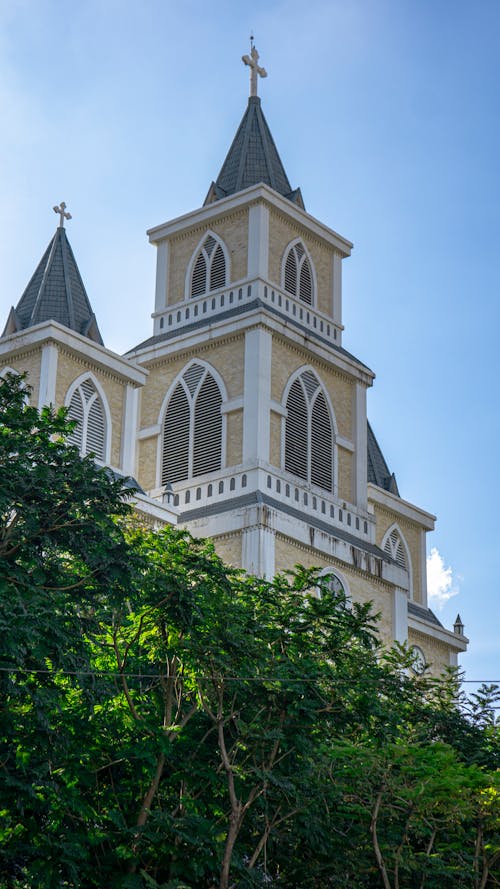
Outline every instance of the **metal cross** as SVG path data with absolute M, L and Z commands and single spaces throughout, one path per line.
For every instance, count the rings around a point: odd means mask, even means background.
M 250 67 L 250 96 L 257 96 L 257 75 L 263 78 L 267 77 L 267 71 L 258 65 L 259 54 L 253 42 L 253 36 L 250 37 L 251 45 L 251 50 L 250 55 L 245 55 L 241 57 L 244 64 Z
M 70 220 L 72 217 L 70 213 L 66 211 L 66 205 L 64 201 L 62 201 L 59 206 L 54 206 L 53 209 L 55 213 L 59 214 L 60 218 L 59 227 L 64 227 L 64 219 Z

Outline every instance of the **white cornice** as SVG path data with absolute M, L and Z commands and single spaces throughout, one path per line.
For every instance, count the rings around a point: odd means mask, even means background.
M 345 257 L 350 255 L 353 244 L 262 182 L 220 200 L 152 228 L 147 231 L 151 243 L 155 244 L 160 241 L 184 230 L 226 214 L 236 209 L 244 208 L 256 201 L 264 201 L 306 228 L 338 250 Z
M 444 643 L 456 651 L 465 651 L 469 642 L 468 638 L 464 636 L 460 636 L 453 632 L 437 625 L 409 614 L 408 617 L 408 627 L 413 629 L 418 632 Z
M 128 383 L 142 386 L 146 381 L 148 371 L 129 359 L 124 358 L 87 338 L 54 321 L 48 321 L 13 334 L 0 340 L 0 355 L 12 355 L 37 345 L 41 346 L 49 342 L 66 348 L 80 357 L 84 356 L 88 359 L 89 363 L 96 364 L 122 378 Z
M 436 516 L 393 494 L 380 488 L 372 483 L 368 483 L 368 500 L 377 503 L 398 514 L 420 525 L 428 531 L 434 530 L 436 518 Z
M 171 356 L 177 352 L 197 348 L 208 342 L 212 344 L 217 339 L 242 333 L 249 328 L 262 325 L 284 337 L 294 345 L 305 349 L 314 354 L 317 358 L 367 386 L 371 386 L 375 375 L 372 371 L 353 357 L 334 347 L 326 347 L 312 335 L 293 326 L 288 321 L 269 311 L 264 307 L 249 310 L 242 315 L 225 319 L 218 319 L 216 315 L 211 323 L 204 324 L 195 330 L 184 332 L 181 329 L 178 335 L 139 349 L 131 350 L 129 354 L 139 363 L 156 361 L 166 356 Z

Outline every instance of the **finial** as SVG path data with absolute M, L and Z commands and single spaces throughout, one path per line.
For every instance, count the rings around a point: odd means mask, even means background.
M 464 625 L 461 619 L 460 614 L 457 614 L 456 620 L 453 627 L 454 629 L 455 634 L 459 635 L 463 635 L 464 633 Z
M 64 219 L 70 220 L 72 217 L 70 213 L 66 211 L 66 204 L 63 200 L 59 206 L 54 206 L 53 209 L 55 213 L 59 214 L 60 218 L 59 227 L 64 228 Z
M 241 57 L 244 64 L 250 67 L 250 96 L 257 96 L 257 75 L 263 78 L 267 77 L 267 73 L 266 70 L 258 65 L 259 54 L 254 44 L 254 38 L 252 33 L 250 36 L 250 55 L 245 55 Z

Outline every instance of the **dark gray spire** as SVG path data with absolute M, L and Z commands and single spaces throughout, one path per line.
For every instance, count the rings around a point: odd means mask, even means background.
M 369 422 L 367 422 L 367 449 L 368 471 L 367 475 L 368 481 L 399 497 L 400 496 L 395 475 L 390 473 L 389 469 Z
M 205 201 L 206 205 L 254 185 L 264 182 L 280 194 L 304 209 L 300 189 L 292 190 L 261 107 L 260 97 L 250 96 L 247 108 L 216 181 L 212 183 Z
M 65 229 L 61 224 L 57 229 L 17 306 L 12 308 L 4 331 L 3 336 L 27 329 L 45 321 L 55 321 L 103 346 L 103 342 L 75 258 L 67 237 Z

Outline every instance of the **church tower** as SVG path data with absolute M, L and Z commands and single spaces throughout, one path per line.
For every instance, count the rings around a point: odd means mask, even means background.
M 247 108 L 225 160 L 201 208 L 150 230 L 148 235 L 158 252 L 153 336 L 127 354 L 150 374 L 140 395 L 137 477 L 152 497 L 160 497 L 166 485 L 172 485 L 179 522 L 197 535 L 211 537 L 222 557 L 250 572 L 270 577 L 298 563 L 321 568 L 355 600 L 373 600 L 381 614 L 384 639 L 411 640 L 425 660 L 441 664 L 455 663 L 465 639 L 444 629 L 427 606 L 425 534 L 434 527 L 434 516 L 402 499 L 367 420 L 366 396 L 375 376 L 371 370 L 342 346 L 342 261 L 350 255 L 352 243 L 306 212 L 300 189 L 291 186 L 265 118 L 257 92 L 257 77 L 265 75 L 254 45 L 243 60 L 250 68 L 250 93 Z
M 266 75 L 252 41 L 250 54 L 242 58 L 250 70 L 250 95 L 245 113 L 217 178 L 211 183 L 203 206 L 148 231 L 158 259 L 152 336 L 120 358 L 105 348 L 63 227 L 65 207 L 61 204 L 59 228 L 0 339 L 0 368 L 28 369 L 38 403 L 66 404 L 78 423 L 76 434 L 82 454 L 91 450 L 115 471 L 138 479 L 137 507 L 149 522 L 180 524 L 199 536 L 210 537 L 225 561 L 267 578 L 300 564 L 319 567 L 355 601 L 374 601 L 384 641 L 409 641 L 421 661 L 431 663 L 436 672 L 455 662 L 468 643 L 462 632 L 446 630 L 428 607 L 426 581 L 426 533 L 434 528 L 434 516 L 402 498 L 367 419 L 367 392 L 374 380 L 374 372 L 342 346 L 342 262 L 351 255 L 351 242 L 306 212 L 300 188 L 292 188 L 257 96 L 257 79 Z

